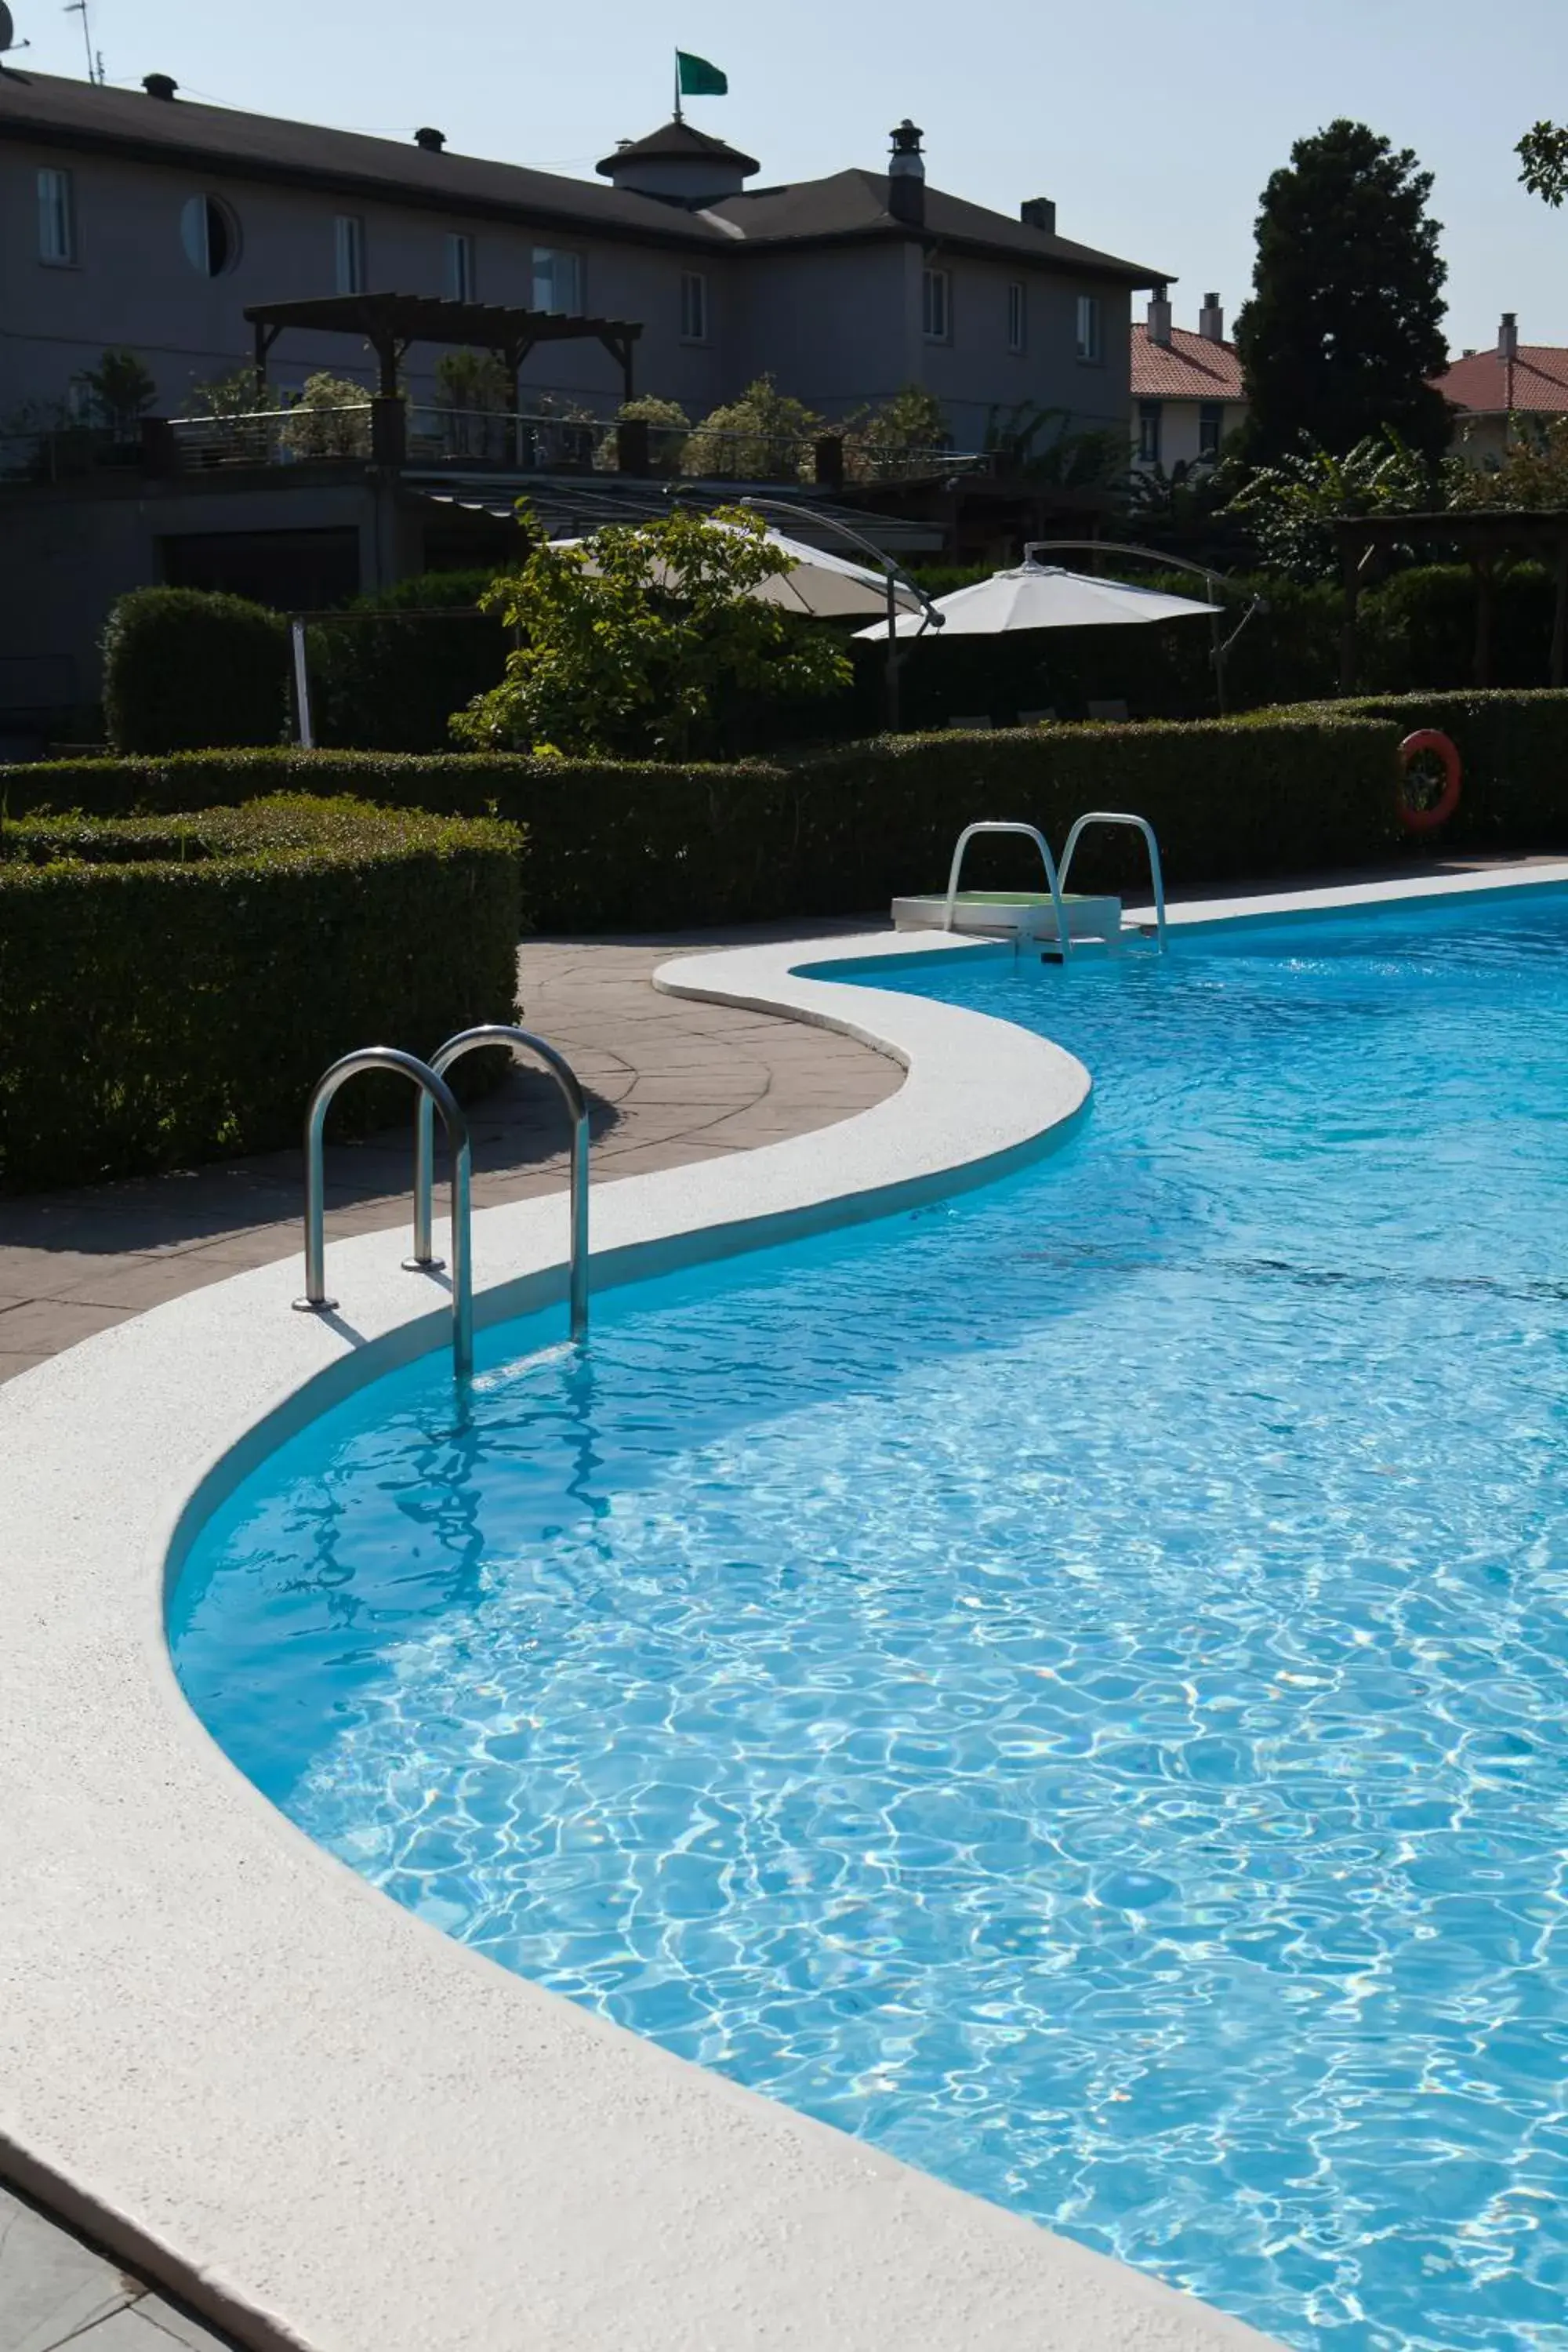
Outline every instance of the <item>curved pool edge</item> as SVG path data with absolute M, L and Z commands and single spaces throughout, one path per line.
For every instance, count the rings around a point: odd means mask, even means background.
M 825 2345 L 842 2352 L 1197 2351 L 1266 2340 L 1191 2299 L 682 2061 L 496 1967 L 399 1908 L 290 1826 L 221 1755 L 180 1695 L 162 1633 L 165 1573 L 195 1520 L 290 1425 L 444 1337 L 445 1301 L 402 1270 L 397 1230 L 328 1245 L 343 1314 L 329 1322 L 290 1314 L 298 1259 L 246 1273 L 105 1332 L 0 1389 L 0 1862 L 25 1896 L 0 1919 L 0 2168 L 252 2346 L 325 2352 L 663 2352 L 671 2344 Z M 906 1086 L 871 1111 L 791 1141 L 595 1190 L 595 1275 L 617 1282 L 846 1221 L 993 1174 L 1065 1133 L 1087 1099 L 1088 1076 L 1059 1049 L 983 1016 L 800 973 L 900 952 L 882 936 L 682 960 L 658 983 L 844 1027 L 906 1064 Z M 565 1203 L 557 1198 L 485 1212 L 475 1230 L 480 1320 L 494 1321 L 563 1293 Z

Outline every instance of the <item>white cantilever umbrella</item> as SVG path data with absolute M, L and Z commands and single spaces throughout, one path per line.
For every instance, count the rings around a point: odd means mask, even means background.
M 748 593 L 752 600 L 783 605 L 799 614 L 815 618 L 849 617 L 875 612 L 886 615 L 889 594 L 885 573 L 799 541 L 770 527 L 765 533 L 766 543 L 793 565 L 760 582 Z M 912 589 L 895 580 L 894 596 L 901 614 L 916 621 L 924 611 Z M 588 548 L 592 543 L 581 538 L 551 541 L 556 548 Z M 656 584 L 679 590 L 679 578 L 655 573 Z M 714 520 L 714 528 L 731 530 L 737 526 Z M 590 555 L 589 571 L 595 569 Z
M 936 599 L 934 610 L 942 615 L 942 637 L 1052 628 L 1144 624 L 1192 615 L 1214 616 L 1211 604 L 1108 579 L 1027 562 Z M 900 637 L 919 634 L 924 615 L 900 615 L 896 631 Z M 859 638 L 886 641 L 889 627 L 886 621 L 856 633 Z

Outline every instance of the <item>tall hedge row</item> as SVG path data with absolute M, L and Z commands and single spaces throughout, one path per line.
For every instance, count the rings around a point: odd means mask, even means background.
M 119 1175 L 294 1141 L 312 1082 L 344 1050 L 380 1041 L 427 1051 L 465 1024 L 514 1017 L 521 841 L 511 827 L 294 796 L 176 817 L 34 817 L 0 825 L 0 1190 L 15 1191 Z M 363 1129 L 402 1106 L 390 1080 L 349 1088 L 334 1114 L 334 1131 Z
M 1058 845 L 1075 815 L 1092 806 L 1132 809 L 1153 821 L 1172 878 L 1194 882 L 1299 873 L 1372 859 L 1393 846 L 1395 720 L 1327 709 L 1262 715 L 1241 720 L 883 738 L 795 761 L 666 767 L 483 756 L 403 757 L 335 753 L 258 752 L 0 771 L 0 793 L 102 811 L 228 803 L 300 785 L 468 815 L 498 814 L 526 825 L 528 914 L 542 929 L 648 929 L 879 908 L 896 894 L 941 882 L 958 831 L 977 816 L 1016 817 L 1039 824 Z M 1126 847 L 1108 842 L 1093 850 L 1101 874 L 1136 875 Z M 977 878 L 1023 853 L 988 849 Z
M 235 595 L 171 587 L 146 587 L 121 596 L 111 611 L 102 641 L 105 720 L 110 740 L 121 752 L 161 752 L 172 750 L 277 743 L 287 731 L 289 713 L 289 637 L 283 615 Z

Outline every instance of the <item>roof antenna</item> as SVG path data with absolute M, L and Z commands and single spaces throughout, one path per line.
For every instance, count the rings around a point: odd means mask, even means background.
M 95 52 L 92 41 L 89 16 L 89 0 L 68 0 L 63 13 L 78 13 L 81 17 L 89 85 L 100 86 L 106 81 L 101 53 Z
M 0 58 L 14 50 L 30 47 L 30 41 L 17 42 L 15 37 L 15 27 L 11 11 L 5 0 L 0 0 Z M 7 69 L 0 64 L 0 74 L 4 74 Z

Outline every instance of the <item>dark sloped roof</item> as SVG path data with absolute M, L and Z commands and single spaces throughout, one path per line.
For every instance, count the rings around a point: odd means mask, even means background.
M 674 120 L 638 141 L 626 142 L 595 166 L 599 174 L 608 177 L 628 161 L 670 161 L 688 162 L 699 159 L 722 163 L 750 176 L 761 168 L 758 162 L 718 138 L 703 132 L 683 120 Z
M 923 228 L 912 228 L 890 216 L 886 174 L 851 169 L 822 179 L 725 196 L 699 212 L 671 205 L 658 198 L 523 167 L 323 127 L 8 69 L 0 75 L 0 138 L 26 138 L 83 150 L 110 150 L 242 177 L 317 184 L 333 191 L 657 243 L 727 250 L 917 236 L 1142 287 L 1170 279 L 1171 272 L 1130 263 L 927 186 Z M 695 144 L 683 152 L 713 153 L 705 135 L 683 125 Z
M 740 231 L 749 246 L 856 238 L 868 235 L 921 236 L 947 245 L 1006 255 L 1084 274 L 1118 278 L 1135 288 L 1168 280 L 1170 273 L 1119 258 L 926 185 L 923 225 L 918 231 L 893 218 L 888 208 L 888 176 L 852 168 L 819 180 L 746 192 L 715 201 L 708 211 Z

